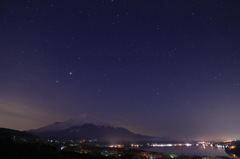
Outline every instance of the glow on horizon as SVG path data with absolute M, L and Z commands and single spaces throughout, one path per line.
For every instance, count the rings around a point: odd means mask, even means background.
M 54 113 L 48 110 L 46 110 L 42 108 L 30 106 L 27 106 L 3 100 L 0 100 L 0 126 L 3 127 L 12 129 L 23 130 L 27 130 L 41 127 L 49 124 L 53 122 L 61 120 L 66 119 L 66 116 Z

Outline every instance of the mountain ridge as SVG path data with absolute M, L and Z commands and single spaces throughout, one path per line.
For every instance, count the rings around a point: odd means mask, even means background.
M 41 137 L 53 138 L 62 139 L 95 139 L 103 141 L 129 141 L 133 140 L 135 141 L 151 139 L 154 138 L 149 136 L 137 134 L 132 132 L 127 129 L 120 127 L 116 127 L 106 122 L 102 121 L 98 119 L 94 116 L 88 114 L 84 114 L 62 122 L 56 122 L 52 124 L 36 129 L 32 130 L 30 130 L 28 132 Z
M 55 122 L 52 124 L 42 127 L 41 127 L 37 129 L 33 129 L 29 131 L 39 132 L 54 131 L 58 131 L 65 130 L 74 126 L 80 126 L 86 124 L 93 124 L 99 126 L 112 126 L 112 125 L 104 121 L 102 121 L 96 118 L 95 116 L 91 115 L 84 113 L 86 114 L 82 114 L 74 118 L 72 118 L 68 120 L 60 122 Z

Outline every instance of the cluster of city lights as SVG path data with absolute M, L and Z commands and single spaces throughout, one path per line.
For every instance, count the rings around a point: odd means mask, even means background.
M 114 148 L 124 148 L 124 145 L 122 144 L 112 144 L 114 145 L 110 145 L 107 147 Z
M 187 146 L 188 147 L 193 145 L 189 143 L 181 144 L 161 144 L 153 143 L 155 144 L 150 144 L 151 147 L 171 147 L 176 146 L 174 147 L 179 146 Z

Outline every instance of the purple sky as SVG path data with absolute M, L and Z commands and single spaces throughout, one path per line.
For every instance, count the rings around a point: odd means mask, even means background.
M 240 114 L 240 2 L 236 0 L 198 0 L 160 0 L 80 0 L 21 0 L 2 0 L 0 4 L 0 127 L 5 127 L 23 130 L 35 128 L 49 124 L 56 121 L 62 121 L 84 113 L 92 114 L 114 125 L 121 126 L 138 133 L 157 136 L 166 136 L 183 139 L 240 139 Z

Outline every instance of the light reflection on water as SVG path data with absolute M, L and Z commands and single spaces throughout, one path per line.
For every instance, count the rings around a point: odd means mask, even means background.
M 154 151 L 162 153 L 172 154 L 185 155 L 194 156 L 192 155 L 201 156 L 220 156 L 231 157 L 226 153 L 224 149 L 220 149 L 213 147 L 209 147 L 209 146 L 204 148 L 199 146 L 193 146 L 189 147 L 184 146 L 180 147 L 157 147 L 145 149 L 149 151 Z

